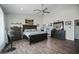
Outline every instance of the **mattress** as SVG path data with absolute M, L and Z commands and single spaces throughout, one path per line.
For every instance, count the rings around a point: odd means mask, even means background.
M 30 37 L 29 36 L 32 35 L 43 34 L 47 32 L 39 31 L 35 31 L 33 32 L 23 32 L 23 35 L 27 36 L 29 39 Z

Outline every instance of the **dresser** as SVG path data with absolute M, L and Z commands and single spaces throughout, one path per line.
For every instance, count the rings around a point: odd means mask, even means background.
M 22 36 L 21 27 L 13 26 L 15 27 L 11 27 L 13 38 L 12 36 L 13 41 L 17 40 L 21 40 L 22 38 L 21 39 Z
M 57 30 L 53 29 L 52 31 L 51 29 L 51 37 L 59 39 L 65 39 L 65 31 L 63 30 Z

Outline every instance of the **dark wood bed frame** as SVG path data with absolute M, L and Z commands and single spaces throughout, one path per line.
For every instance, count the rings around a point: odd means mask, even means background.
M 47 33 L 45 33 L 41 34 L 31 35 L 29 37 L 31 38 L 27 38 L 27 36 L 23 35 L 24 40 L 25 39 L 28 39 L 30 45 L 33 43 L 39 42 L 44 40 L 47 39 Z M 23 25 L 23 32 L 25 28 L 26 29 L 36 29 L 37 31 L 37 26 L 35 25 Z

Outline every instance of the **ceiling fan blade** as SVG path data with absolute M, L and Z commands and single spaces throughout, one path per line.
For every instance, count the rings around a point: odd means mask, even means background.
M 48 10 L 46 13 L 50 13 Z
M 46 8 L 42 11 L 45 13 L 51 13 L 49 11 L 45 11 L 49 8 Z
M 48 9 L 49 8 L 45 8 L 44 11 Z
M 43 11 L 43 13 L 51 13 L 48 11 Z
M 36 10 L 32 10 L 35 11 L 42 11 L 38 9 L 34 9 Z
M 40 12 L 36 12 L 38 13 L 35 13 L 35 15 L 38 14 L 40 14 Z

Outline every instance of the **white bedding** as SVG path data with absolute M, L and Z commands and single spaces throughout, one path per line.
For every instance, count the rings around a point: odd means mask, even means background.
M 29 39 L 29 35 L 31 35 L 42 34 L 47 33 L 45 32 L 39 31 L 29 32 L 25 32 L 24 30 L 23 35 L 26 35 Z

